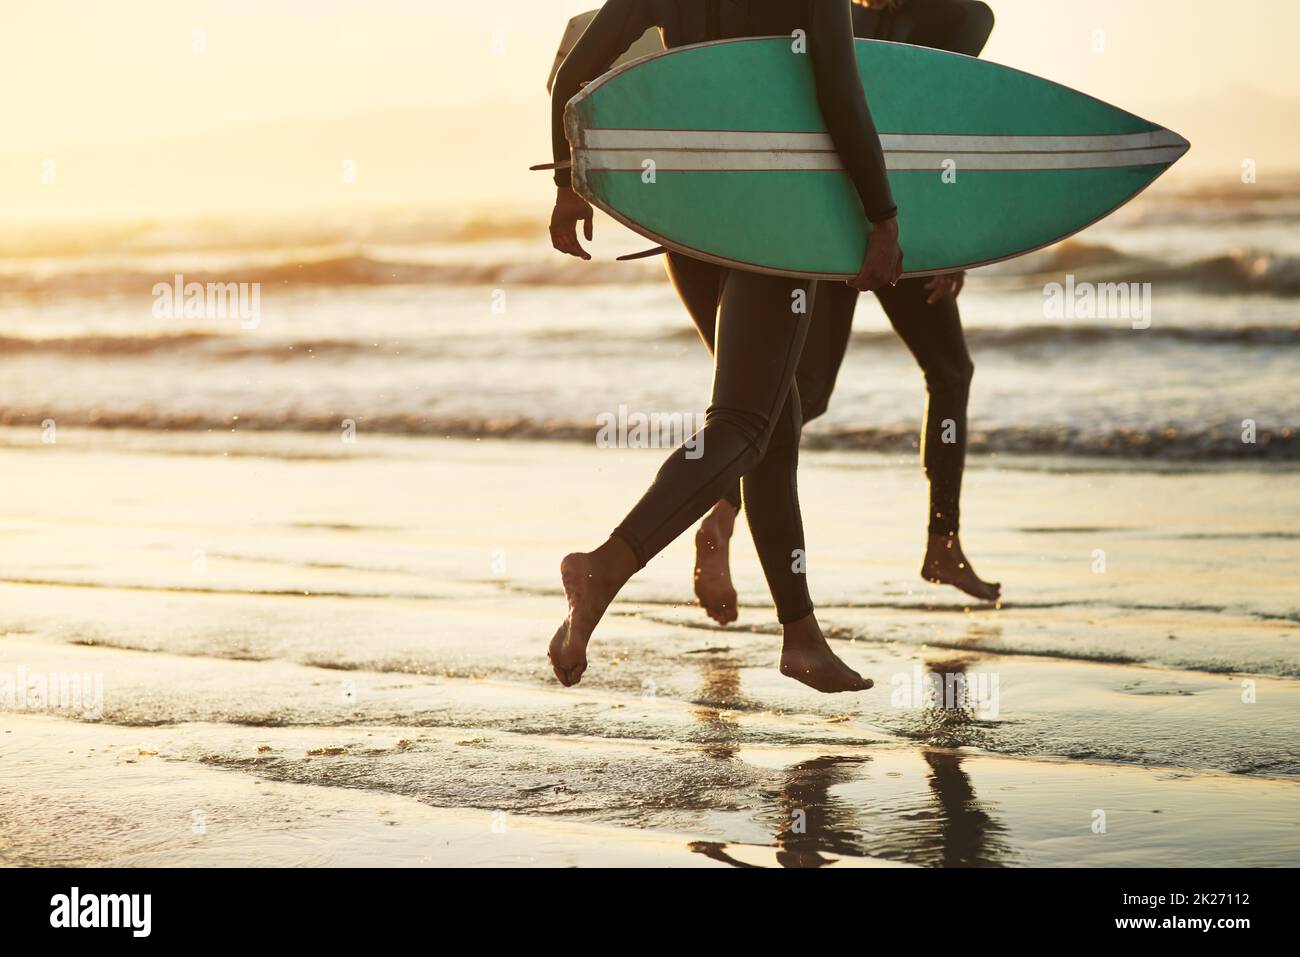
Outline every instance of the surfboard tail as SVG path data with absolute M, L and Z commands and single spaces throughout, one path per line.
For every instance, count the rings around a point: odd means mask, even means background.
M 589 193 L 586 174 L 587 170 L 585 142 L 587 125 L 585 111 L 582 106 L 585 94 L 580 93 L 565 106 L 564 119 L 566 137 L 570 145 L 571 159 L 570 166 L 572 187 L 578 194 L 591 201 L 592 197 Z

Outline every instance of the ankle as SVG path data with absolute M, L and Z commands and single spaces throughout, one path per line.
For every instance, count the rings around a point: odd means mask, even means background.
M 928 535 L 927 545 L 930 550 L 951 550 L 955 551 L 960 550 L 960 541 L 957 532 L 946 533 L 932 533 Z
M 728 551 L 731 535 L 729 531 L 723 528 L 706 516 L 696 531 L 695 540 L 697 550 L 706 547 L 710 550 L 717 551 Z
M 814 614 L 810 614 L 796 621 L 784 624 L 783 629 L 783 646 L 788 647 L 803 647 L 824 642 L 824 637 L 817 622 Z
M 589 554 L 593 578 L 603 587 L 616 591 L 622 587 L 639 568 L 639 563 L 630 546 L 620 538 L 612 536 Z
M 701 523 L 700 530 L 706 537 L 715 536 L 728 539 L 733 535 L 738 509 L 728 501 L 721 499 L 705 517 Z

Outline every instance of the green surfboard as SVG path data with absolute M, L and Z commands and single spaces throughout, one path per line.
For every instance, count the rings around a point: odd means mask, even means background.
M 566 107 L 566 128 L 572 154 L 574 188 L 588 201 L 642 235 L 667 247 L 709 261 L 765 273 L 843 279 L 858 273 L 871 227 L 820 116 L 809 58 L 790 37 L 719 41 L 668 50 L 621 66 L 587 85 Z M 1005 260 L 1060 241 L 1094 223 L 1136 196 L 1184 154 L 1190 145 L 1177 133 L 1067 87 L 987 61 L 910 45 L 858 39 L 857 63 L 881 140 L 899 218 L 905 276 L 931 275 Z

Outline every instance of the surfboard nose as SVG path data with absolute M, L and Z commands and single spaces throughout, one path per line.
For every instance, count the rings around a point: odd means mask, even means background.
M 1153 121 L 1148 121 L 1151 125 L 1157 128 L 1156 136 L 1173 157 L 1169 162 L 1171 166 L 1189 152 L 1191 148 L 1191 142 L 1177 132 Z
M 1178 156 L 1175 162 L 1191 150 L 1191 142 L 1175 131 L 1171 130 L 1166 130 L 1170 136 L 1171 145 L 1178 151 Z

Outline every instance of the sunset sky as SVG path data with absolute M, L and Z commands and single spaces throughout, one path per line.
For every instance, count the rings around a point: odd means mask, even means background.
M 0 39 L 7 130 L 0 152 L 0 216 L 17 223 L 251 211 L 269 213 L 363 206 L 513 207 L 546 201 L 546 177 L 526 172 L 527 164 L 548 159 L 546 77 L 566 17 L 594 6 L 593 0 L 476 0 L 461 4 L 432 0 L 45 0 L 11 6 Z M 1194 150 L 1178 171 L 1183 176 L 1235 178 L 1242 158 L 1258 159 L 1261 178 L 1300 169 L 1294 152 L 1300 117 L 1300 59 L 1292 49 L 1300 27 L 1300 6 L 1285 0 L 991 0 L 999 22 L 985 57 L 1062 82 L 1170 126 L 1192 139 Z M 339 172 L 345 160 L 356 161 L 356 183 L 345 183 Z M 493 31 L 504 30 L 504 52 L 493 52 Z M 1105 53 L 1092 49 L 1096 30 L 1105 30 Z M 55 162 L 55 182 L 41 183 L 50 159 Z

